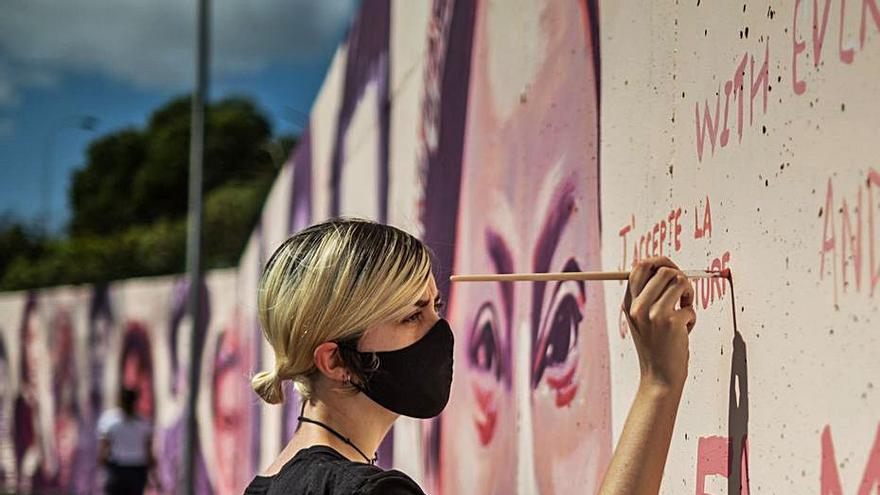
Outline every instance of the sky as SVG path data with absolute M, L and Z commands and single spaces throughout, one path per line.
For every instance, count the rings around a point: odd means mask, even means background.
M 196 0 L 4 0 L 0 20 L 0 213 L 27 222 L 43 221 L 44 188 L 49 185 L 51 232 L 61 232 L 70 216 L 67 192 L 72 172 L 83 166 L 89 141 L 122 128 L 144 126 L 150 113 L 170 98 L 193 91 Z M 334 53 L 358 7 L 359 0 L 216 0 L 212 1 L 210 99 L 232 94 L 250 96 L 270 119 L 275 135 L 300 132 Z M 85 120 L 97 122 L 91 131 Z

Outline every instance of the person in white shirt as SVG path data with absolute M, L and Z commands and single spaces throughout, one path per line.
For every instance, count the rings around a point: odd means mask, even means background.
M 155 461 L 152 451 L 152 427 L 150 422 L 138 415 L 134 409 L 138 396 L 136 390 L 124 388 L 120 393 L 119 407 L 105 411 L 99 419 L 97 427 L 100 444 L 98 462 L 107 468 L 107 480 L 104 491 L 109 495 L 123 494 L 138 495 L 143 494 L 150 473 L 155 465 Z

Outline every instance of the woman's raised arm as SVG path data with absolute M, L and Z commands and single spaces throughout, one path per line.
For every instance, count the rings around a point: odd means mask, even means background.
M 691 283 L 675 264 L 666 258 L 650 258 L 639 263 L 631 273 L 622 308 L 627 317 L 639 359 L 641 375 L 639 387 L 599 493 L 603 495 L 652 495 L 658 493 L 688 368 L 688 335 L 696 320 L 693 304 L 694 294 Z

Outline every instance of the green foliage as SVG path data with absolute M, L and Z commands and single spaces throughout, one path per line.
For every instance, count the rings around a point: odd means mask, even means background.
M 130 200 L 132 196 L 132 177 L 136 174 L 146 155 L 146 140 L 142 132 L 130 128 L 98 139 L 88 147 L 88 166 L 74 173 L 70 193 L 71 206 L 74 212 L 70 228 L 73 233 L 87 233 L 103 235 L 119 231 L 134 223 L 134 212 L 135 204 Z
M 233 183 L 217 188 L 205 198 L 203 217 L 204 225 L 202 242 L 204 249 L 203 260 L 206 269 L 234 266 L 238 263 L 238 259 L 255 224 L 265 198 L 273 181 L 265 180 L 240 183 Z
M 16 258 L 7 269 L 0 285 L 5 290 L 21 289 L 64 284 L 76 284 L 100 282 L 132 277 L 178 272 L 184 270 L 185 237 L 186 225 L 185 220 L 169 221 L 161 220 L 149 226 L 136 226 L 122 232 L 103 236 L 93 235 L 78 236 L 49 242 L 44 255 L 35 260 L 28 260 L 23 257 Z
M 133 225 L 149 224 L 162 218 L 173 219 L 186 214 L 188 193 L 190 123 L 190 99 L 180 96 L 152 113 L 146 129 L 120 131 L 101 138 L 89 147 L 87 164 L 75 174 L 71 191 L 71 203 L 73 207 L 71 234 L 107 234 L 124 230 Z M 277 169 L 267 148 L 273 144 L 270 125 L 252 102 L 244 98 L 232 97 L 207 105 L 203 176 L 203 189 L 205 193 L 231 181 L 265 180 L 274 176 Z
M 20 257 L 26 260 L 32 260 L 40 256 L 43 251 L 43 239 L 36 229 L 16 221 L 10 214 L 0 215 L 0 273 L 4 272 L 14 260 Z
M 0 218 L 0 290 L 15 290 L 55 285 L 103 282 L 126 278 L 183 272 L 185 268 L 188 187 L 190 100 L 181 96 L 153 112 L 145 129 L 126 129 L 100 137 L 89 146 L 86 165 L 74 174 L 69 194 L 73 210 L 69 237 L 46 240 L 8 218 Z M 252 230 L 278 169 L 296 143 L 296 137 L 288 136 L 273 139 L 268 121 L 248 99 L 228 98 L 208 106 L 207 112 L 204 172 L 203 261 L 204 269 L 234 266 Z

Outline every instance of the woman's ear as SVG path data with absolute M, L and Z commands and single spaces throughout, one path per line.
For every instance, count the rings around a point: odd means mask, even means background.
M 350 379 L 350 373 L 339 356 L 339 349 L 337 344 L 333 342 L 326 342 L 319 345 L 315 350 L 313 355 L 315 364 L 319 371 L 326 377 L 332 380 L 342 382 L 348 382 Z

